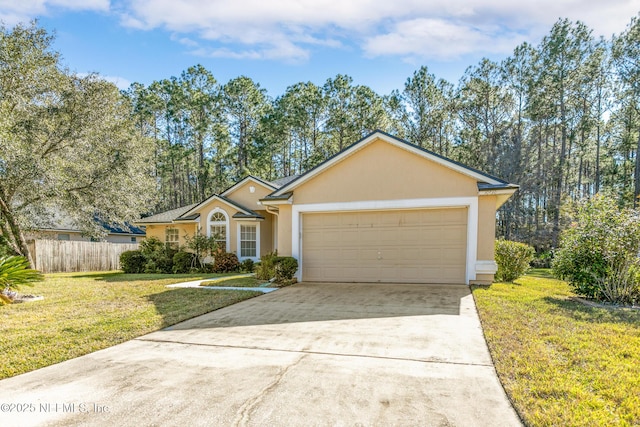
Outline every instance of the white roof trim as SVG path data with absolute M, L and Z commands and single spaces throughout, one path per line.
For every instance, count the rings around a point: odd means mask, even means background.
M 204 201 L 200 203 L 190 210 L 179 216 L 187 216 L 198 211 L 201 207 L 209 203 L 214 200 L 217 200 L 227 205 L 248 215 L 252 213 L 223 199 L 217 195 L 213 195 Z
M 473 171 L 459 164 L 449 161 L 413 146 L 398 139 L 394 138 L 379 131 L 376 131 L 364 139 L 330 159 L 316 168 L 294 180 L 290 183 L 282 187 L 273 193 L 274 196 L 290 191 L 327 169 L 370 144 L 377 139 L 383 140 L 395 146 L 423 157 L 443 166 L 480 181 L 495 185 L 504 183 L 481 173 Z
M 243 185 L 248 181 L 251 181 L 264 187 L 272 191 L 276 190 L 278 188 L 268 183 L 263 181 L 250 175 L 235 184 L 231 187 L 219 195 L 224 196 L 233 192 Z

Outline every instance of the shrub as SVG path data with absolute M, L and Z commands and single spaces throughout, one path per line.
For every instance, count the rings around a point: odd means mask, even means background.
M 176 249 L 168 246 L 155 237 L 151 237 L 146 239 L 140 243 L 140 250 L 146 260 L 143 270 L 146 273 L 162 273 L 169 274 L 173 273 L 173 257 L 179 251 Z
M 640 262 L 638 256 L 640 249 L 640 218 L 638 212 L 630 209 L 620 209 L 613 198 L 598 195 L 580 205 L 575 220 L 561 235 L 560 247 L 556 252 L 552 266 L 554 274 L 558 277 L 567 280 L 577 294 L 590 298 L 605 300 L 618 303 L 632 303 L 640 298 Z
M 520 277 L 527 271 L 534 256 L 535 252 L 534 248 L 523 243 L 504 240 L 497 240 L 495 244 L 495 257 L 498 268 L 496 275 L 496 280 L 510 282 Z
M 298 268 L 298 263 L 296 259 L 292 257 L 275 257 L 275 264 L 274 268 L 275 272 L 275 281 L 278 283 L 287 284 L 291 284 L 294 276 Z
M 256 267 L 256 278 L 262 280 L 270 280 L 275 277 L 275 261 L 277 257 L 277 251 L 268 253 L 262 256 L 260 263 Z
M 254 262 L 252 259 L 245 259 L 241 264 L 241 271 L 248 273 L 253 273 L 255 267 Z
M 154 254 L 163 252 L 166 247 L 165 243 L 164 243 L 155 237 L 150 237 L 143 240 L 140 244 L 140 250 L 144 255 L 148 257 Z
M 121 253 L 120 258 L 120 267 L 124 273 L 131 274 L 141 273 L 144 272 L 145 265 L 147 262 L 147 260 L 143 253 L 139 250 L 132 250 Z
M 179 251 L 173 256 L 172 263 L 172 269 L 173 273 L 180 274 L 188 273 L 197 268 L 197 264 L 198 262 L 196 254 L 189 252 L 183 251 Z
M 215 254 L 214 259 L 213 269 L 215 273 L 224 273 L 238 271 L 240 264 L 236 255 L 237 254 L 220 251 Z

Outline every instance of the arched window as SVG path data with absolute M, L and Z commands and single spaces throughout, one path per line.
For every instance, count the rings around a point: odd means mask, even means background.
M 208 237 L 214 237 L 220 248 L 224 249 L 228 252 L 230 250 L 228 236 L 228 215 L 222 210 L 216 207 L 209 216 L 208 223 Z

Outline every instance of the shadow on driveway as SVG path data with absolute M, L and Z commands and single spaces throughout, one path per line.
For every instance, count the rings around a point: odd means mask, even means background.
M 465 285 L 370 284 L 336 283 L 301 283 L 218 311 L 174 326 L 168 329 L 175 330 L 285 324 L 293 323 L 364 319 L 443 315 L 460 315 L 462 298 L 471 298 L 470 288 Z

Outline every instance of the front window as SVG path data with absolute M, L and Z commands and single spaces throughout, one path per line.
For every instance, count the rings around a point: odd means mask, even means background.
M 213 237 L 219 249 L 227 250 L 227 221 L 226 217 L 223 213 L 218 211 L 213 213 L 210 218 L 209 223 L 209 236 Z
M 174 228 L 167 228 L 165 232 L 165 241 L 167 245 L 167 246 L 171 247 L 178 248 L 179 244 L 179 230 Z
M 57 240 L 66 241 L 70 241 L 70 234 L 66 233 L 62 233 L 57 235 Z
M 256 225 L 241 225 L 240 230 L 240 251 L 241 257 L 256 257 L 257 251 L 257 229 Z

